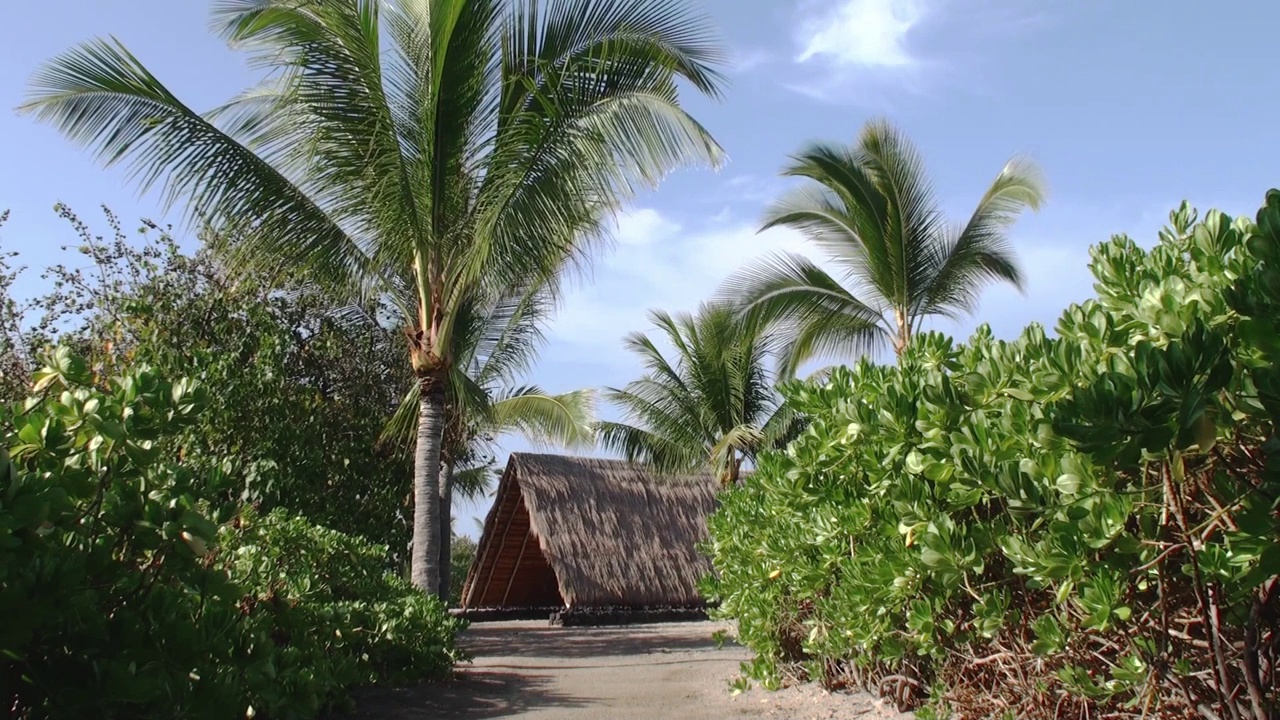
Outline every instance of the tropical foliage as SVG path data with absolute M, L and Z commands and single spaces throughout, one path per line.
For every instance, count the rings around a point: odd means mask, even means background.
M 26 392 L 33 369 L 30 365 L 32 359 L 26 343 L 27 328 L 23 325 L 27 304 L 15 297 L 14 286 L 26 268 L 12 265 L 19 254 L 13 251 L 0 251 L 0 402 L 22 397 Z M 9 218 L 9 210 L 0 211 L 0 231 Z
M 984 326 L 963 346 L 933 332 L 914 338 L 895 367 L 861 363 L 834 371 L 825 383 L 791 384 L 785 394 L 811 425 L 785 452 L 764 452 L 753 475 L 722 498 L 709 545 L 718 575 L 708 589 L 757 656 L 747 671 L 771 687 L 792 678 L 869 687 L 910 707 L 927 700 L 938 717 L 1148 717 L 1265 718 L 1276 707 L 1277 589 L 1280 584 L 1280 442 L 1275 435 L 1280 412 L 1280 191 L 1272 190 L 1255 223 L 1210 212 L 1201 222 L 1185 203 L 1150 252 L 1121 236 L 1092 250 L 1098 297 L 1063 313 L 1054 339 L 1034 325 L 1014 342 L 996 341 Z
M 129 238 L 108 210 L 109 235 L 99 236 L 67 208 L 58 210 L 76 231 L 76 242 L 65 261 L 44 271 L 46 293 L 20 303 L 5 292 L 4 326 L 14 328 L 0 361 L 14 369 L 3 403 L 25 398 L 40 351 L 56 343 L 67 344 L 87 361 L 96 378 L 107 379 L 145 363 L 168 377 L 191 376 L 213 390 L 202 413 L 168 442 L 184 449 L 184 463 L 200 471 L 210 470 L 233 457 L 241 470 L 236 486 L 223 489 L 226 498 L 256 505 L 264 512 L 281 507 L 319 524 L 392 548 L 380 567 L 407 563 L 410 523 L 404 479 L 412 465 L 407 457 L 379 443 L 379 435 L 412 377 L 403 363 L 403 344 L 399 337 L 382 331 L 372 317 L 377 311 L 336 306 L 320 287 L 292 281 L 274 287 L 258 274 L 230 273 L 218 256 L 207 247 L 191 255 L 183 253 L 167 229 L 143 222 L 141 238 Z
M 1004 281 L 1021 288 L 1023 280 L 1005 234 L 1023 208 L 1038 209 L 1045 193 L 1037 169 L 1024 159 L 1009 162 L 986 191 L 966 224 L 951 225 L 940 210 L 919 155 L 906 137 L 884 120 L 867 124 L 852 148 L 818 142 L 795 155 L 783 174 L 808 181 L 769 209 L 764 229 L 780 226 L 795 228 L 827 255 L 839 279 L 802 255 L 784 253 L 750 265 L 727 281 L 721 295 L 775 326 L 785 342 L 779 354 L 783 376 L 792 376 L 803 363 L 816 357 L 873 354 L 887 345 L 900 355 L 927 318 L 957 318 L 974 310 L 982 288 L 991 281 Z
M 710 469 L 728 486 L 738 481 L 744 461 L 752 461 L 761 450 L 781 446 L 794 431 L 796 419 L 777 394 L 768 367 L 769 343 L 760 323 L 724 305 L 704 305 L 696 315 L 650 312 L 650 318 L 663 341 L 674 348 L 675 360 L 668 360 L 654 341 L 640 332 L 627 337 L 626 346 L 642 361 L 647 373 L 622 389 L 608 389 L 607 399 L 621 408 L 625 422 L 604 421 L 596 425 L 600 444 L 623 455 L 629 461 L 645 462 L 658 471 L 672 474 Z
M 307 718 L 343 699 L 349 687 L 379 680 L 394 682 L 442 675 L 457 657 L 452 638 L 459 628 L 435 598 L 427 598 L 383 567 L 386 549 L 278 512 L 263 516 L 225 497 L 240 481 L 234 459 L 205 470 L 195 470 L 178 438 L 197 424 L 213 393 L 192 379 L 171 382 L 147 367 L 107 380 L 96 378 L 83 359 L 61 346 L 35 375 L 32 398 L 0 411 L 0 613 L 0 699 L 13 718 L 232 717 Z
M 414 478 L 413 581 L 421 588 L 439 589 L 439 484 L 447 388 L 458 318 L 465 303 L 552 281 L 566 265 L 585 259 L 607 216 L 640 187 L 653 184 L 678 164 L 719 160 L 720 150 L 704 129 L 680 108 L 678 80 L 710 96 L 718 93 L 720 54 L 703 21 L 677 0 L 402 0 L 228 0 L 215 4 L 213 26 L 268 76 L 264 84 L 203 115 L 186 106 L 117 41 L 90 41 L 52 60 L 35 74 L 26 110 L 97 153 L 106 164 L 130 161 L 140 188 L 160 187 L 167 201 L 186 201 L 187 212 L 237 240 L 230 249 L 238 264 L 309 277 L 332 291 L 387 300 L 407 332 L 411 369 L 421 386 Z

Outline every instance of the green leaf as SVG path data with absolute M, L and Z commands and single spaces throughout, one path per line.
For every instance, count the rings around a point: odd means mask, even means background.
M 907 472 L 916 475 L 921 474 L 925 468 L 923 456 L 917 450 L 912 450 L 906 457 L 904 466 Z
M 1002 391 L 1005 395 L 1024 402 L 1031 402 L 1035 400 L 1034 396 L 1031 393 L 1021 389 L 1015 388 L 1007 388 Z
M 1081 485 L 1081 480 L 1076 474 L 1066 473 L 1058 477 L 1054 485 L 1058 491 L 1066 495 L 1074 495 L 1078 493 Z

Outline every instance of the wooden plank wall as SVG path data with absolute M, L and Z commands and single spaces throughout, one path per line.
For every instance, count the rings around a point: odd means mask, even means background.
M 492 529 L 494 537 L 485 538 L 480 560 L 464 594 L 463 607 L 467 609 L 485 608 L 564 607 L 554 572 L 545 558 L 537 538 L 532 532 L 529 518 L 518 484 L 513 483 L 514 487 L 504 494 Z

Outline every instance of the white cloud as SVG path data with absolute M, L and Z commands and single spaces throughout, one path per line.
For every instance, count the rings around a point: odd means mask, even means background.
M 923 58 L 917 47 L 919 26 L 934 19 L 940 0 L 802 0 L 797 34 L 798 50 L 793 62 L 806 68 L 788 88 L 822 101 L 834 101 L 846 98 L 882 107 L 891 103 L 891 95 L 902 91 L 921 92 L 924 70 L 938 64 Z
M 620 341 L 631 331 L 649 331 L 648 310 L 660 309 L 672 312 L 690 312 L 712 297 L 730 274 L 751 262 L 778 251 L 801 252 L 817 260 L 821 259 L 797 232 L 782 227 L 757 234 L 758 225 L 746 219 L 722 214 L 695 228 L 688 228 L 650 208 L 632 210 L 618 217 L 619 246 L 596 269 L 589 284 L 568 294 L 552 325 L 545 364 L 590 357 L 592 361 L 615 368 L 619 375 L 609 382 L 627 382 L 632 363 Z
M 625 246 L 647 245 L 662 241 L 681 231 L 679 225 L 664 218 L 657 211 L 650 209 L 639 209 L 617 217 L 614 236 L 618 243 Z
M 764 176 L 753 174 L 740 174 L 731 177 L 720 186 L 710 191 L 708 197 L 716 202 L 727 201 L 734 203 L 747 203 L 757 206 L 771 202 L 777 198 L 785 184 L 779 176 Z
M 826 102 L 849 102 L 885 109 L 904 93 L 919 95 L 941 88 L 975 91 L 987 84 L 989 74 L 984 68 L 1009 42 L 1025 42 L 1029 32 L 1044 25 L 1048 18 L 1042 5 L 1028 0 L 798 0 L 795 64 L 801 68 L 788 88 Z
M 727 205 L 709 219 L 712 225 L 724 225 L 729 222 L 735 217 L 732 209 Z
M 841 5 L 803 21 L 800 34 L 802 49 L 796 60 L 803 63 L 818 59 L 826 59 L 841 66 L 902 68 L 916 63 L 907 46 L 908 33 L 925 17 L 926 9 L 920 0 L 845 0 Z

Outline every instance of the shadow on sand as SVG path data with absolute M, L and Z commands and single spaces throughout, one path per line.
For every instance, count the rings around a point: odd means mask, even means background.
M 589 707 L 594 699 L 570 696 L 550 690 L 550 678 L 524 672 L 507 672 L 482 669 L 466 669 L 452 681 L 426 684 L 407 688 L 370 690 L 356 695 L 356 709 L 351 713 L 333 716 L 330 720 L 445 720 L 459 718 L 474 720 L 506 717 L 530 710 L 569 709 Z
M 517 631 L 501 627 L 487 627 L 481 623 L 470 626 L 461 639 L 461 643 L 474 657 L 531 657 L 564 659 L 623 656 L 641 656 L 650 654 L 710 650 L 716 647 L 715 640 L 709 635 L 676 636 L 643 626 L 629 626 L 614 628 L 524 628 Z
M 530 711 L 568 711 L 601 705 L 602 700 L 587 694 L 566 693 L 555 687 L 557 674 L 563 671 L 723 662 L 721 658 L 674 655 L 669 661 L 662 655 L 712 650 L 717 645 L 709 633 L 672 631 L 672 627 L 634 625 L 602 628 L 561 628 L 528 623 L 514 628 L 510 625 L 475 623 L 459 638 L 459 645 L 479 661 L 476 665 L 461 664 L 453 680 L 397 689 L 371 688 L 355 693 L 356 708 L 352 713 L 331 715 L 328 720 L 434 720 L 502 718 Z

